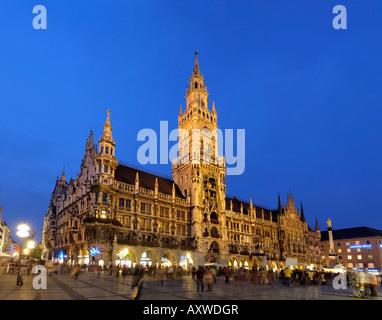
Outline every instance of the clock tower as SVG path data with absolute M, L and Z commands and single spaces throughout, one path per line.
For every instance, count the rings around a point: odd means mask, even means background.
M 191 219 L 190 236 L 198 253 L 198 261 L 195 261 L 195 265 L 203 265 L 207 262 L 215 262 L 228 263 L 228 247 L 226 235 L 225 210 L 226 175 L 225 158 L 218 155 L 217 113 L 214 102 L 210 111 L 209 106 L 207 86 L 203 76 L 200 72 L 197 52 L 195 52 L 195 60 L 193 72 L 186 90 L 186 110 L 181 107 L 178 118 L 179 138 L 179 157 L 173 161 L 172 172 L 174 181 L 179 187 L 191 208 Z

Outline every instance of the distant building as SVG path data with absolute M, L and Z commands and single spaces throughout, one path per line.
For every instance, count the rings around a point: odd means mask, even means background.
M 382 267 L 382 231 L 375 229 L 366 227 L 359 227 L 344 229 L 333 230 L 334 252 L 337 256 L 337 262 L 349 269 L 355 268 L 362 269 L 366 268 L 380 272 Z M 329 244 L 328 231 L 321 231 L 321 257 L 323 265 L 329 265 Z
M 21 246 L 17 243 L 11 238 L 10 237 L 9 253 L 10 255 L 14 255 L 19 253 L 20 247 Z
M 10 242 L 10 231 L 7 225 L 2 219 L 2 208 L 0 205 L 0 253 L 9 254 Z

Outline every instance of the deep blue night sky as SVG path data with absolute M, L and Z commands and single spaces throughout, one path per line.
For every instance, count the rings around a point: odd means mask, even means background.
M 0 68 L 0 203 L 3 208 L 3 218 L 9 226 L 14 239 L 17 222 L 26 221 L 35 231 L 41 228 L 55 182 L 65 165 L 67 178 L 74 177 L 79 169 L 91 127 L 97 142 L 106 119 L 106 110 L 110 108 L 117 159 L 137 164 L 137 133 L 144 128 L 159 130 L 159 121 L 169 121 L 170 130 L 176 128 L 180 105 L 185 106 L 185 88 L 192 72 L 195 49 L 199 54 L 199 64 L 208 86 L 210 102 L 215 101 L 220 129 L 246 129 L 246 169 L 243 175 L 227 177 L 227 193 L 272 208 L 277 207 L 277 193 L 285 203 L 287 192 L 293 192 L 297 206 L 302 200 L 307 221 L 313 228 L 316 215 L 322 230 L 326 228 L 326 219 L 333 218 L 333 228 L 364 226 L 382 229 L 381 212 L 382 153 L 381 149 L 382 81 L 382 46 L 381 1 L 226 1 L 130 1 L 124 0 L 60 1 L 6 0 L 2 2 Z M 336 30 L 332 27 L 333 7 L 339 4 L 347 5 L 348 30 Z M 45 5 L 48 13 L 48 30 L 34 30 L 32 8 L 39 4 Z M 164 173 L 171 174 L 171 165 L 157 165 L 149 168 Z

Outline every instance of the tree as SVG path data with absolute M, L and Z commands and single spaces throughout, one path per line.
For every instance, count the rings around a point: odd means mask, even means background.
M 40 243 L 33 249 L 32 250 L 30 254 L 30 258 L 32 259 L 39 260 L 41 259 L 42 251 L 42 243 Z

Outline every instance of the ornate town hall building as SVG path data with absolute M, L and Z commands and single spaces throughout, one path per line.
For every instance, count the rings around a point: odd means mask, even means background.
M 64 173 L 57 180 L 44 221 L 43 242 L 43 258 L 73 265 L 74 263 L 85 264 L 93 263 L 102 265 L 117 264 L 131 266 L 142 264 L 161 266 L 173 264 L 185 267 L 203 265 L 207 262 L 216 262 L 234 267 L 260 267 L 265 262 L 269 268 L 284 267 L 287 258 L 296 258 L 299 266 L 318 266 L 320 262 L 319 244 L 320 232 L 317 222 L 314 232 L 308 225 L 305 219 L 303 208 L 296 208 L 293 195 L 288 193 L 286 204 L 282 205 L 279 194 L 277 209 L 272 210 L 255 205 L 252 201 L 246 202 L 226 196 L 226 170 L 224 157 L 216 156 L 217 139 L 205 139 L 203 132 L 207 129 L 211 132 L 217 128 L 217 113 L 214 103 L 209 111 L 207 87 L 200 72 L 196 53 L 194 68 L 186 93 L 186 110 L 180 110 L 178 118 L 179 129 L 179 158 L 173 162 L 172 180 L 120 163 L 116 157 L 118 148 L 113 138 L 109 110 L 102 136 L 96 146 L 92 134 L 88 137 L 79 175 L 68 182 Z M 202 133 L 196 140 L 191 131 L 198 128 Z M 194 144 L 199 142 L 202 147 L 195 153 Z

